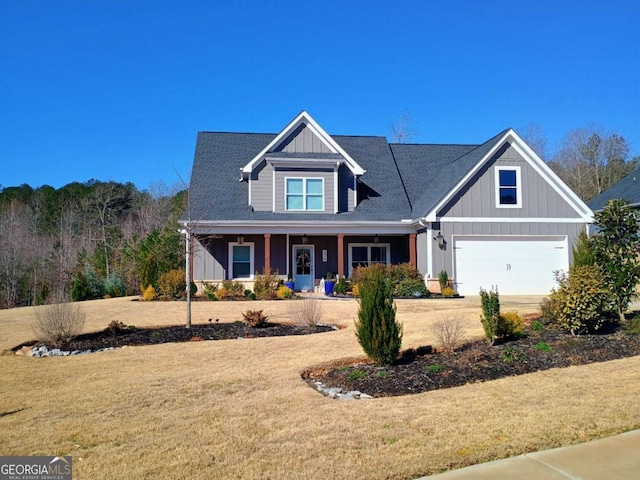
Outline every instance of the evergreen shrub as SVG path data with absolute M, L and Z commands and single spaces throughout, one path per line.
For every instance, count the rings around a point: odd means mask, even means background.
M 367 356 L 380 365 L 389 365 L 397 358 L 400 351 L 402 340 L 402 325 L 396 321 L 396 307 L 393 302 L 393 288 L 384 265 L 373 265 L 369 267 L 358 268 L 359 306 L 358 319 L 355 326 L 357 338 Z

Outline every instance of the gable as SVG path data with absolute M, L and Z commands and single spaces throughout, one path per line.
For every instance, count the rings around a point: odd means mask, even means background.
M 459 196 L 475 182 L 488 164 L 506 154 L 505 161 L 519 161 L 532 168 L 542 179 L 534 178 L 539 186 L 549 187 L 559 195 L 570 207 L 575 213 L 575 217 L 589 222 L 594 214 L 587 206 L 544 162 L 512 129 L 508 129 L 466 155 L 456 160 L 449 166 L 442 171 L 432 184 L 438 185 L 438 179 L 443 178 L 442 185 L 450 184 L 457 177 L 457 183 L 445 192 L 440 192 L 440 200 L 433 202 L 437 192 L 429 192 L 430 204 L 423 200 L 419 207 L 431 206 L 421 212 L 414 208 L 414 212 L 421 216 L 423 221 L 434 222 L 441 216 L 446 207 L 451 206 L 456 196 Z M 476 198 L 475 202 L 495 202 L 495 192 L 488 198 L 484 197 Z M 546 207 L 545 212 L 540 211 L 541 218 L 546 217 L 553 218 L 553 209 Z M 500 215 L 506 218 L 518 216 L 511 207 L 512 213 L 504 213 Z M 518 155 L 506 152 L 505 145 L 517 151 Z M 543 205 L 544 199 L 540 199 L 538 204 Z M 559 209 L 565 208 L 559 205 Z M 574 218 L 571 216 L 562 218 Z
M 538 171 L 526 160 L 521 152 L 510 142 L 505 142 L 493 155 L 445 205 L 437 212 L 437 216 L 444 219 L 459 218 L 463 219 L 480 218 L 504 219 L 529 218 L 572 218 L 581 219 L 580 215 Z M 498 197 L 500 170 L 517 172 L 518 205 L 508 209 L 501 206 Z
M 282 160 L 308 161 L 309 156 L 315 160 L 326 159 L 322 156 L 327 155 L 326 160 L 333 160 L 337 158 L 347 165 L 354 175 L 363 175 L 365 171 L 352 157 L 348 155 L 336 141 L 322 129 L 306 111 L 303 111 L 295 118 L 267 145 L 242 168 L 242 172 L 245 179 L 268 156 Z M 286 151 L 287 148 L 293 151 Z
M 277 148 L 273 149 L 273 152 L 300 153 L 324 153 L 329 154 L 334 153 L 324 141 L 309 128 L 306 124 L 302 123 L 287 137 L 282 142 Z

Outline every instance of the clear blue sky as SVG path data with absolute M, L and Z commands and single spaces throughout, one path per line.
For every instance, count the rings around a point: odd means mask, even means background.
M 173 185 L 178 179 L 175 170 L 188 177 L 197 131 L 277 132 L 304 108 L 331 134 L 390 135 L 390 126 L 406 108 L 412 113 L 418 134 L 413 141 L 431 143 L 481 143 L 507 127 L 522 129 L 533 122 L 544 129 L 550 152 L 569 130 L 597 124 L 628 139 L 632 156 L 640 154 L 640 1 L 478 1 L 304 1 L 0 0 L 0 186 L 47 184 L 57 188 L 73 181 L 100 180 L 133 181 L 140 189 L 160 180 Z

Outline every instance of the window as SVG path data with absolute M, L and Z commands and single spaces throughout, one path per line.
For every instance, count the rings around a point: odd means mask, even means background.
M 324 211 L 324 179 L 320 178 L 285 178 L 285 210 L 292 211 Z
M 349 251 L 349 256 L 350 274 L 352 274 L 354 269 L 360 266 L 369 266 L 377 263 L 386 265 L 390 264 L 390 257 L 389 253 L 390 249 L 390 244 L 350 244 Z
M 496 208 L 519 208 L 522 206 L 521 201 L 521 192 L 520 167 L 496 167 Z
M 229 243 L 229 279 L 253 279 L 254 265 L 254 254 L 253 256 L 254 246 L 250 241 L 249 243 Z

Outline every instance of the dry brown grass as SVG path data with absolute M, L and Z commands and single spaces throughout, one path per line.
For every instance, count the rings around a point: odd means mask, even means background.
M 300 380 L 300 371 L 314 364 L 362 355 L 352 327 L 358 305 L 353 301 L 328 301 L 323 304 L 323 321 L 348 327 L 336 332 L 308 336 L 251 339 L 135 347 L 78 357 L 36 359 L 11 355 L 0 356 L 0 452 L 5 455 L 73 455 L 76 478 L 333 478 L 408 478 L 530 451 L 573 443 L 640 427 L 640 357 L 539 373 L 412 396 L 345 402 L 324 398 Z M 398 317 L 405 329 L 404 348 L 433 343 L 429 323 L 445 315 L 462 316 L 468 323 L 470 335 L 482 335 L 478 297 L 461 300 L 398 301 Z M 85 330 L 104 329 L 113 319 L 137 326 L 176 324 L 184 321 L 184 303 L 132 302 L 128 299 L 111 299 L 82 303 L 87 315 Z M 210 318 L 226 321 L 240 320 L 247 307 L 264 309 L 272 321 L 287 320 L 287 302 L 210 302 L 194 304 L 194 323 L 205 323 Z M 0 311 L 0 351 L 30 339 L 31 308 Z M 534 310 L 538 299 L 504 299 L 502 308 L 526 313 Z

